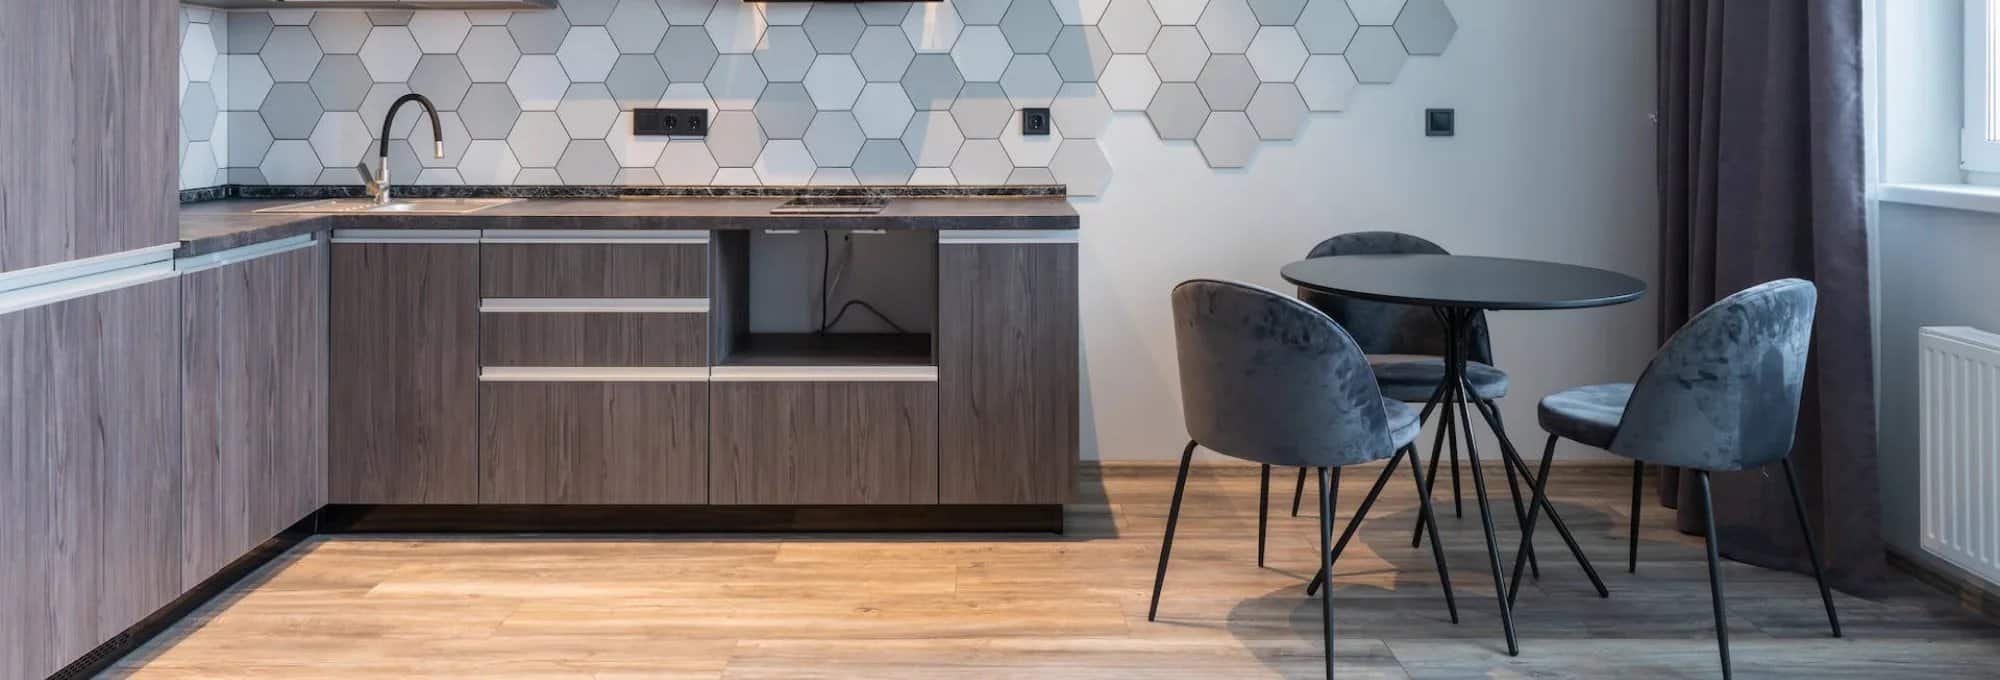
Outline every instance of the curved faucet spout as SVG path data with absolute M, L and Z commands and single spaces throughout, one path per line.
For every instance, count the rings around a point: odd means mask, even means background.
M 379 171 L 377 175 L 378 189 L 376 193 L 376 203 L 386 204 L 392 201 L 389 163 L 388 142 L 395 117 L 404 104 L 415 102 L 421 106 L 428 115 L 433 133 L 434 145 L 434 158 L 445 158 L 441 123 L 436 108 L 430 100 L 422 94 L 411 93 L 398 98 L 388 109 L 382 125 L 382 132 L 379 138 Z

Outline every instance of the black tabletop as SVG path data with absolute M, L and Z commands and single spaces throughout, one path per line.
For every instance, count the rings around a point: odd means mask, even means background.
M 1441 307 L 1456 307 L 1501 310 L 1570 309 L 1620 304 L 1640 298 L 1646 285 L 1636 278 L 1611 271 L 1582 266 L 1531 260 L 1457 255 L 1348 255 L 1299 260 L 1282 267 L 1282 278 L 1307 290 L 1375 301 Z

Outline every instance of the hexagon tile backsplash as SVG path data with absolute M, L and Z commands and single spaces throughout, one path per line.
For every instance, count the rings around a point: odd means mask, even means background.
M 1078 196 L 1102 193 L 1112 170 L 1097 140 L 1115 111 L 1142 112 L 1162 140 L 1191 140 L 1212 168 L 1244 167 L 1262 141 L 1292 139 L 1311 112 L 1339 111 L 1357 85 L 1391 83 L 1410 55 L 1441 55 L 1458 27 L 1444 0 L 950 0 L 922 3 L 748 3 L 737 0 L 562 0 L 560 11 L 224 11 L 182 8 L 182 184 L 360 184 L 356 165 L 376 155 L 380 121 L 388 104 L 407 91 L 426 93 L 442 111 L 446 157 L 432 158 L 430 132 L 415 113 L 400 114 L 388 141 L 393 175 L 422 184 L 980 184 L 1064 182 Z M 644 107 L 715 109 L 707 139 L 634 137 L 629 112 Z M 1018 110 L 1051 107 L 1055 135 L 1021 136 Z

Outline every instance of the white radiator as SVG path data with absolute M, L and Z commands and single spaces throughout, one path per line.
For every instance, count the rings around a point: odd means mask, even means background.
M 2000 587 L 2000 335 L 1965 327 L 1927 327 L 1919 330 L 1920 452 L 1923 548 L 1928 552 Z

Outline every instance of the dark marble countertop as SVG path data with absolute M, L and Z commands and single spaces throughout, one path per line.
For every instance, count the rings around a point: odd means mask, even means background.
M 274 214 L 255 211 L 308 199 L 223 199 L 182 205 L 180 214 L 181 256 L 199 255 L 297 235 L 333 229 L 459 229 L 738 230 L 761 229 L 1036 230 L 1073 230 L 1079 228 L 1079 215 L 1062 196 L 893 197 L 882 212 L 870 215 L 825 215 L 771 214 L 769 210 L 788 199 L 784 196 L 690 197 L 678 196 L 643 196 L 639 197 L 527 199 L 469 214 Z

